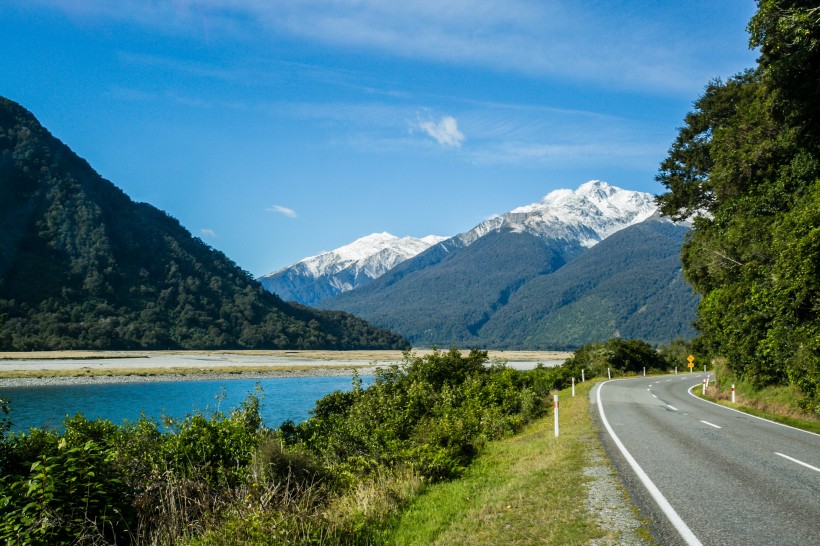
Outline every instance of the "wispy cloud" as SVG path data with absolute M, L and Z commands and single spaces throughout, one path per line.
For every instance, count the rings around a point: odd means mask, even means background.
M 211 0 L 207 2 L 164 0 L 124 0 L 114 3 L 85 0 L 25 0 L 59 8 L 77 18 L 122 19 L 169 32 L 199 34 L 206 38 L 254 40 L 278 39 L 285 36 L 395 56 L 575 80 L 620 88 L 661 90 L 690 93 L 716 74 L 730 74 L 744 67 L 748 59 L 713 60 L 713 51 L 719 48 L 721 36 L 710 33 L 707 25 L 694 37 L 689 29 L 676 30 L 675 21 L 689 14 L 660 2 L 639 10 L 593 9 L 586 4 L 565 0 L 509 0 L 494 2 L 483 0 L 416 0 L 407 3 L 370 0 Z
M 419 128 L 443 146 L 448 147 L 460 147 L 465 138 L 464 134 L 459 131 L 457 121 L 453 116 L 444 116 L 437 122 L 431 120 L 419 122 Z
M 266 208 L 265 211 L 280 214 L 290 218 L 295 218 L 299 215 L 293 209 L 279 205 L 273 205 L 273 206 Z
M 206 237 L 211 238 L 219 238 L 218 234 L 213 230 L 208 228 L 204 228 L 199 230 L 200 234 Z

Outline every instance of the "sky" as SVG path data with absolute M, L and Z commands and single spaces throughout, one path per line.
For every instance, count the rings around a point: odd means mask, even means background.
M 752 0 L 483 0 L 117 0 L 4 0 L 0 6 L 0 95 L 24 105 L 55 135 L 134 200 L 152 204 L 178 219 L 187 229 L 256 277 L 379 231 L 399 236 L 456 235 L 488 218 L 539 200 L 555 188 L 575 188 L 593 178 L 627 189 L 659 194 L 664 189 L 653 179 L 687 112 L 711 80 L 729 77 L 756 64 L 745 29 L 757 6 Z

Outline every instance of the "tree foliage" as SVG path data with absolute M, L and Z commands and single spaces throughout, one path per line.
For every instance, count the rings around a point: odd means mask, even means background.
M 711 82 L 688 116 L 656 178 L 669 190 L 657 199 L 664 213 L 678 219 L 696 214 L 694 231 L 682 250 L 685 277 L 703 297 L 699 307 L 697 324 L 704 346 L 714 354 L 725 356 L 732 371 L 760 385 L 793 382 L 806 394 L 805 405 L 820 412 L 820 213 L 820 10 L 812 1 L 762 0 L 749 26 L 751 46 L 761 48 L 757 66 L 724 82 Z
M 613 338 L 603 342 L 597 342 L 585 345 L 574 352 L 572 357 L 564 363 L 564 367 L 571 371 L 574 376 L 579 377 L 582 368 L 586 377 L 603 376 L 607 375 L 607 368 L 613 373 L 628 374 L 642 373 L 644 369 L 658 371 L 664 371 L 672 364 L 660 353 L 649 344 L 641 340 L 626 340 L 618 338 Z

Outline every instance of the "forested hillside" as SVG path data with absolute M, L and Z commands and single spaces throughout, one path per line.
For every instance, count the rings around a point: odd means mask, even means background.
M 91 348 L 125 349 L 212 348 L 401 348 L 407 343 L 400 337 L 342 312 L 321 312 L 287 303 L 265 291 L 255 280 L 224 255 L 194 237 L 173 218 L 148 204 L 136 203 L 45 130 L 29 112 L 12 101 L 0 97 L 0 350 Z
M 337 296 L 319 305 L 347 310 L 378 325 L 397 331 L 417 346 L 458 344 L 485 348 L 520 349 L 570 349 L 612 337 L 640 338 L 658 344 L 696 335 L 692 325 L 697 299 L 681 274 L 680 248 L 688 228 L 654 217 L 613 234 L 589 249 L 506 229 L 490 233 L 464 249 L 448 249 L 440 244 L 400 265 L 367 286 Z
M 488 234 L 466 247 L 454 247 L 460 243 L 456 238 L 432 247 L 418 256 L 401 264 L 365 287 L 338 295 L 319 304 L 322 308 L 343 309 L 381 326 L 400 332 L 415 345 L 428 346 L 435 344 L 446 346 L 452 344 L 484 346 L 478 333 L 496 310 L 506 304 L 511 294 L 532 278 L 553 272 L 585 249 L 578 243 L 545 239 L 531 234 L 503 229 Z
M 804 405 L 820 414 L 820 8 L 816 1 L 764 0 L 749 25 L 750 45 L 761 50 L 757 67 L 725 81 L 712 81 L 687 118 L 657 178 L 669 191 L 658 199 L 664 213 L 676 218 L 696 214 L 694 234 L 684 246 L 682 255 L 685 277 L 703 297 L 698 310 L 698 327 L 705 346 L 713 355 L 725 357 L 731 371 L 758 385 L 793 384 L 805 394 Z
M 677 338 L 691 339 L 695 334 L 693 325 L 697 300 L 691 288 L 683 279 L 679 253 L 688 227 L 652 218 L 614 234 L 549 275 L 538 276 L 525 284 L 511 296 L 507 305 L 499 309 L 482 329 L 481 335 L 489 347 L 543 348 L 572 349 L 595 341 L 618 337 L 629 339 L 641 339 L 656 345 L 665 344 Z

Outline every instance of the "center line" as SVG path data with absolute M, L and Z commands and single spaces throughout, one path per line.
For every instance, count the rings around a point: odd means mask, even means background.
M 704 420 L 699 421 L 701 422 L 717 429 L 721 429 L 722 427 Z
M 676 411 L 678 411 L 678 409 L 671 405 L 667 404 L 667 408 L 668 407 L 673 410 Z
M 809 464 L 781 453 L 775 451 L 775 454 L 791 461 L 818 472 L 820 472 L 820 468 L 815 467 Z

